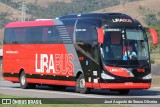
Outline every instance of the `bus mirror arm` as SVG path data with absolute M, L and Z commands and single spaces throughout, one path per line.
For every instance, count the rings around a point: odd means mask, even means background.
M 153 45 L 157 45 L 159 41 L 158 40 L 158 35 L 157 31 L 152 28 L 145 28 L 145 30 L 151 34 L 152 41 Z
M 97 30 L 98 38 L 98 43 L 103 44 L 104 40 L 104 30 L 102 28 L 98 28 Z

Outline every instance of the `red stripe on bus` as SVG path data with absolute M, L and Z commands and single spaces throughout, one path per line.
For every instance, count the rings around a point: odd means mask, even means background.
M 27 78 L 27 82 L 30 83 L 35 83 L 42 84 L 55 85 L 59 85 L 72 86 L 76 86 L 76 82 L 74 81 L 67 81 L 55 80 L 51 80 L 39 79 L 35 79 Z
M 32 27 L 37 26 L 52 26 L 56 24 L 52 21 L 54 20 L 47 20 L 45 21 L 33 21 L 19 22 L 12 22 L 8 24 L 7 24 L 5 28 L 9 28 L 20 27 L 30 27 L 34 26 Z
M 146 89 L 150 88 L 151 84 L 149 83 L 131 83 L 127 82 L 129 83 L 125 82 L 127 83 L 100 83 L 100 87 L 103 89 Z
M 4 77 L 4 79 L 12 82 L 19 82 L 19 78 L 13 77 Z
M 86 87 L 89 88 L 93 88 L 92 83 L 86 82 Z

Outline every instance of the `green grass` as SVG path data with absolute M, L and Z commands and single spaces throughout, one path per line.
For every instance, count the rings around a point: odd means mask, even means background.
M 14 104 L 10 105 L 3 105 L 3 107 L 11 107 L 9 106 L 16 107 L 29 107 L 27 106 L 32 107 L 38 107 L 36 106 L 41 107 L 91 107 L 89 106 L 96 107 L 128 107 L 130 106 L 117 105 L 113 105 L 109 104 L 111 105 L 107 104 L 66 104 L 65 101 L 57 101 L 53 100 L 55 101 L 51 100 L 55 103 L 59 103 L 57 104 L 45 104 L 39 105 L 41 104 L 35 105 L 24 105 L 26 104 L 22 105 L 18 105 Z M 21 97 L 14 96 L 4 95 L 0 94 L 0 98 L 23 98 Z M 72 103 L 71 101 L 70 103 Z M 0 106 L 1 107 L 1 103 Z
M 66 104 L 68 105 L 62 104 L 46 104 L 42 105 L 29 105 L 29 107 L 92 107 L 90 106 L 95 107 L 128 107 L 126 106 L 122 106 L 116 105 L 118 106 L 114 105 L 110 105 L 100 104 L 91 104 L 93 105 L 89 104 Z M 9 106 L 16 107 L 28 107 L 28 105 L 3 105 L 3 107 L 11 107 Z
M 0 94 L 0 98 L 20 98 L 22 97 L 14 96 L 6 95 Z M 23 98 L 25 98 L 24 96 Z

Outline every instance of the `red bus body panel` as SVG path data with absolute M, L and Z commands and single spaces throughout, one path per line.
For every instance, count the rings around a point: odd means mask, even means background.
M 67 62 L 66 61 L 65 56 L 67 53 L 64 44 L 38 44 L 22 45 L 18 44 L 20 45 L 5 45 L 3 46 L 4 52 L 3 69 L 4 72 L 2 73 L 10 73 L 15 74 L 20 73 L 20 69 L 24 69 L 26 74 L 31 74 L 29 75 L 35 74 L 44 75 L 67 76 L 65 77 L 72 76 L 73 76 L 73 72 L 69 74 L 65 68 Z M 40 63 L 43 61 L 39 59 L 41 54 L 45 54 L 48 55 L 48 64 L 49 62 L 49 56 L 52 55 L 54 60 L 55 74 L 52 69 L 48 72 L 45 70 L 48 68 L 44 68 L 44 72 L 37 73 L 36 70 L 36 55 L 38 56 L 37 61 L 37 68 L 40 69 Z M 36 81 L 30 79 L 28 80 L 27 78 L 27 81 L 31 81 L 33 83 L 46 83 L 41 81 L 35 80 Z M 17 79 L 13 78 L 10 78 L 6 77 L 5 79 L 10 81 L 17 82 L 18 82 Z M 63 55 L 60 59 L 56 60 L 55 56 L 56 54 L 59 55 Z M 58 63 L 59 60 L 64 63 Z M 59 69 L 60 67 L 60 71 Z M 64 82 L 63 80 L 62 82 Z M 55 83 L 54 81 L 53 83 Z M 69 83 L 68 85 L 70 85 Z M 49 83 L 50 85 L 50 82 Z

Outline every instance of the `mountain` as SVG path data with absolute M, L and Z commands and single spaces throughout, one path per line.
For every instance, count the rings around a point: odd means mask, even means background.
M 143 0 L 139 1 L 131 2 L 127 3 L 123 3 L 119 5 L 110 7 L 108 8 L 106 8 L 99 10 L 93 12 L 119 12 L 127 14 L 136 19 L 140 21 L 143 25 L 147 26 L 147 25 L 144 19 L 145 19 L 146 15 L 151 14 L 155 14 L 158 20 L 160 20 L 160 0 Z

